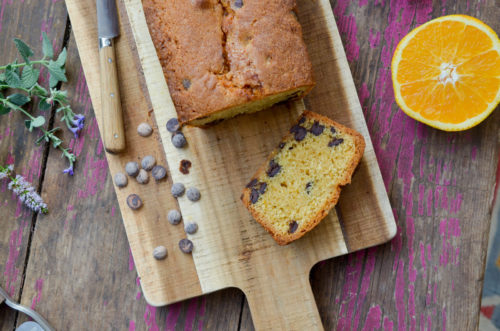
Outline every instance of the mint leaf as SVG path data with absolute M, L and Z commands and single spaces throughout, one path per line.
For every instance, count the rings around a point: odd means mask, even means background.
M 8 101 L 18 106 L 22 106 L 29 102 L 31 99 L 27 96 L 23 94 L 18 93 L 8 96 L 7 99 Z
M 41 98 L 41 100 L 40 100 L 38 108 L 43 111 L 46 111 L 50 109 L 51 107 L 51 105 L 47 102 L 45 98 Z
M 65 64 L 67 56 L 67 51 L 65 47 L 60 54 L 55 62 L 59 67 L 63 67 Z
M 5 78 L 6 80 L 5 74 L 6 73 L 0 73 L 0 83 L 5 83 Z
M 37 146 L 44 141 L 48 142 L 49 140 L 49 139 L 46 135 L 42 135 L 42 136 L 38 138 L 35 142 L 35 143 Z
M 52 44 L 47 35 L 46 32 L 42 32 L 43 41 L 42 48 L 42 49 L 44 56 L 51 59 L 54 55 L 54 52 Z
M 31 48 L 25 43 L 21 40 L 16 38 L 15 37 L 14 42 L 20 54 L 23 58 L 28 65 L 29 63 L 29 57 L 34 55 L 34 54 Z
M 60 145 L 61 145 L 62 142 L 61 139 L 58 138 L 54 136 L 52 139 L 52 143 L 54 148 L 56 148 Z
M 27 129 L 31 132 L 33 128 L 32 123 L 32 121 L 30 120 L 25 120 L 25 122 L 24 122 Z
M 45 88 L 41 86 L 37 83 L 32 87 L 31 93 L 36 96 L 42 97 L 46 97 L 48 96 L 48 92 Z
M 22 72 L 21 79 L 21 80 L 23 87 L 27 89 L 31 89 L 37 82 L 40 74 L 39 70 L 34 68 L 30 65 L 25 67 L 24 68 Z
M 21 79 L 16 71 L 9 65 L 6 69 L 5 74 L 5 80 L 8 85 L 12 88 L 22 88 L 23 86 Z
M 3 115 L 8 114 L 11 110 L 11 109 L 2 104 L 0 104 L 0 115 Z
M 45 124 L 45 118 L 43 116 L 39 116 L 37 117 L 33 120 L 32 121 L 31 123 L 33 127 L 39 127 Z
M 67 92 L 66 90 L 62 91 L 62 90 L 53 89 L 52 91 L 51 89 L 51 94 L 54 100 L 61 104 L 67 104 L 68 102 L 67 96 Z
M 65 69 L 60 67 L 57 63 L 51 60 L 50 59 L 49 64 L 47 67 L 49 71 L 50 75 L 50 79 L 49 82 L 51 87 L 54 87 L 59 81 L 66 82 L 67 82 L 67 79 L 65 73 Z

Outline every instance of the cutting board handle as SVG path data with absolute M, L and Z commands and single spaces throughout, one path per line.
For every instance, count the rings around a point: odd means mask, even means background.
M 249 305 L 254 325 L 257 331 L 266 330 L 286 330 L 309 331 L 324 330 L 309 281 L 309 274 L 303 275 L 292 276 L 288 272 L 289 270 L 285 267 L 280 270 L 277 267 L 267 280 L 263 280 L 259 285 L 243 290 L 246 295 Z M 279 277 L 279 273 L 284 274 L 288 273 L 286 277 Z

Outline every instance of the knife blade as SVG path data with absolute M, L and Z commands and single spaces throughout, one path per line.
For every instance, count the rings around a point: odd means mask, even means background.
M 117 7 L 115 0 L 96 0 L 97 13 L 98 33 L 100 68 L 101 94 L 101 105 L 102 109 L 101 113 L 102 133 L 105 150 L 109 153 L 115 154 L 125 150 L 125 140 L 122 109 L 121 108 L 118 74 L 116 66 L 116 60 L 115 49 L 113 39 L 119 36 L 119 24 Z

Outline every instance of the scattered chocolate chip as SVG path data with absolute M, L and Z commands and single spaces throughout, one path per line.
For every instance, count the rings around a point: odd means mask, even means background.
M 291 146 L 287 149 L 289 150 L 293 150 L 294 148 L 294 146 Z
M 310 130 L 310 131 L 313 135 L 318 136 L 323 133 L 325 127 L 322 125 L 317 121 L 315 121 L 312 126 Z
M 234 7 L 238 8 L 242 8 L 243 6 L 243 0 L 235 0 L 234 5 Z
M 263 182 L 260 183 L 259 192 L 260 194 L 264 194 L 267 188 L 267 183 Z
M 139 173 L 136 178 L 137 182 L 140 184 L 147 184 L 149 181 L 149 176 L 145 169 L 140 169 Z
M 193 242 L 186 238 L 179 240 L 179 247 L 182 252 L 187 254 L 191 253 L 194 247 Z
M 258 180 L 254 178 L 254 179 L 251 180 L 246 186 L 246 188 L 250 188 L 255 186 L 257 184 Z
M 131 209 L 135 210 L 139 209 L 142 205 L 142 201 L 138 195 L 136 194 L 132 194 L 128 196 L 126 200 L 127 204 Z
M 178 132 L 173 135 L 171 140 L 173 145 L 177 148 L 183 148 L 186 144 L 187 142 L 185 137 L 183 133 L 179 132 Z
M 332 134 L 335 134 L 336 133 L 336 129 L 334 127 L 330 127 L 330 130 Z
M 172 186 L 171 191 L 172 195 L 176 198 L 177 198 L 183 195 L 185 191 L 185 186 L 181 183 L 174 183 Z
M 306 119 L 305 116 L 303 116 L 299 119 L 298 123 L 300 124 L 304 123 Z
M 334 138 L 333 140 L 328 143 L 328 147 L 334 147 L 339 145 L 345 141 L 341 138 Z
M 181 160 L 179 168 L 179 171 L 183 174 L 189 174 L 189 170 L 192 165 L 191 161 L 187 160 Z
M 304 139 L 307 134 L 307 130 L 303 127 L 299 125 L 294 125 L 290 130 L 291 133 L 294 133 L 294 137 L 296 141 L 301 141 Z
M 147 123 L 140 123 L 137 128 L 137 131 L 140 136 L 145 137 L 150 136 L 152 132 L 152 130 L 151 126 Z
M 266 173 L 269 177 L 273 177 L 277 174 L 278 174 L 281 169 L 281 166 L 273 160 L 271 160 L 269 164 L 269 167 Z
M 259 191 L 258 193 L 257 189 L 253 188 L 251 190 L 250 196 L 250 200 L 252 204 L 254 204 L 258 201 L 259 197 Z
M 179 130 L 180 126 L 177 118 L 172 118 L 168 120 L 166 125 L 167 131 L 171 132 L 172 133 L 176 132 Z
M 289 224 L 289 233 L 294 233 L 298 228 L 298 223 L 295 221 L 291 221 Z
M 313 182 L 308 182 L 305 187 L 306 193 L 309 194 L 310 194 L 313 184 Z
M 191 81 L 188 79 L 183 79 L 182 82 L 182 84 L 185 90 L 188 90 L 189 89 L 191 85 Z
M 189 200 L 194 202 L 199 200 L 201 196 L 200 192 L 197 188 L 193 187 L 191 187 L 187 189 L 186 193 L 187 197 Z
M 128 162 L 125 166 L 125 171 L 128 175 L 132 177 L 136 177 L 138 175 L 140 168 L 139 170 L 139 166 L 137 162 Z
M 184 229 L 186 233 L 191 234 L 197 233 L 198 227 L 197 223 L 191 222 L 186 224 Z
M 127 186 L 128 182 L 128 180 L 125 174 L 124 174 L 120 172 L 115 174 L 114 179 L 115 185 L 119 187 L 123 187 Z
M 161 260 L 166 258 L 168 253 L 167 250 L 167 248 L 163 246 L 157 246 L 153 251 L 153 257 L 158 260 Z
M 167 217 L 168 222 L 173 225 L 176 225 L 180 223 L 182 218 L 181 213 L 177 210 L 173 209 L 168 212 Z
M 281 142 L 279 145 L 279 148 L 282 149 L 284 148 L 285 144 L 285 142 Z
M 143 158 L 141 162 L 141 166 L 144 170 L 148 171 L 152 169 L 156 164 L 156 160 L 153 156 L 149 155 Z
M 166 168 L 160 165 L 155 165 L 157 166 L 154 166 L 151 172 L 153 177 L 156 181 L 159 181 L 165 178 L 167 174 L 167 172 Z

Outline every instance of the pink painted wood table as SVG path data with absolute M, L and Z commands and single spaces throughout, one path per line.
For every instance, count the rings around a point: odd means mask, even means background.
M 500 7 L 493 0 L 441 1 L 419 0 L 338 0 L 331 3 L 339 27 L 398 226 L 397 237 L 388 244 L 320 263 L 312 271 L 311 282 L 325 330 L 471 330 L 477 327 L 488 234 L 499 155 L 500 110 L 496 110 L 484 123 L 463 133 L 444 133 L 420 124 L 405 116 L 395 105 L 390 76 L 390 60 L 398 41 L 412 28 L 439 15 L 459 13 L 475 16 L 490 25 L 497 33 L 500 29 Z M 52 211 L 47 215 L 34 215 L 17 203 L 4 184 L 0 184 L 0 284 L 22 303 L 36 309 L 59 330 L 251 330 L 253 326 L 247 303 L 242 292 L 231 289 L 161 308 L 149 307 L 143 298 L 126 238 L 81 65 L 64 2 L 60 0 L 1 0 L 0 5 L 0 56 L 2 63 L 13 60 L 17 54 L 11 38 L 19 37 L 34 46 L 41 45 L 41 31 L 46 31 L 57 49 L 68 47 L 68 82 L 63 88 L 67 89 L 74 108 L 87 117 L 84 133 L 80 139 L 67 138 L 79 159 L 73 178 L 60 174 L 65 165 L 58 153 L 46 145 L 35 146 L 36 134 L 28 134 L 20 117 L 15 114 L 0 118 L 0 163 L 10 163 L 38 187 Z M 27 319 L 2 305 L 0 309 L 0 330 L 10 330 Z

